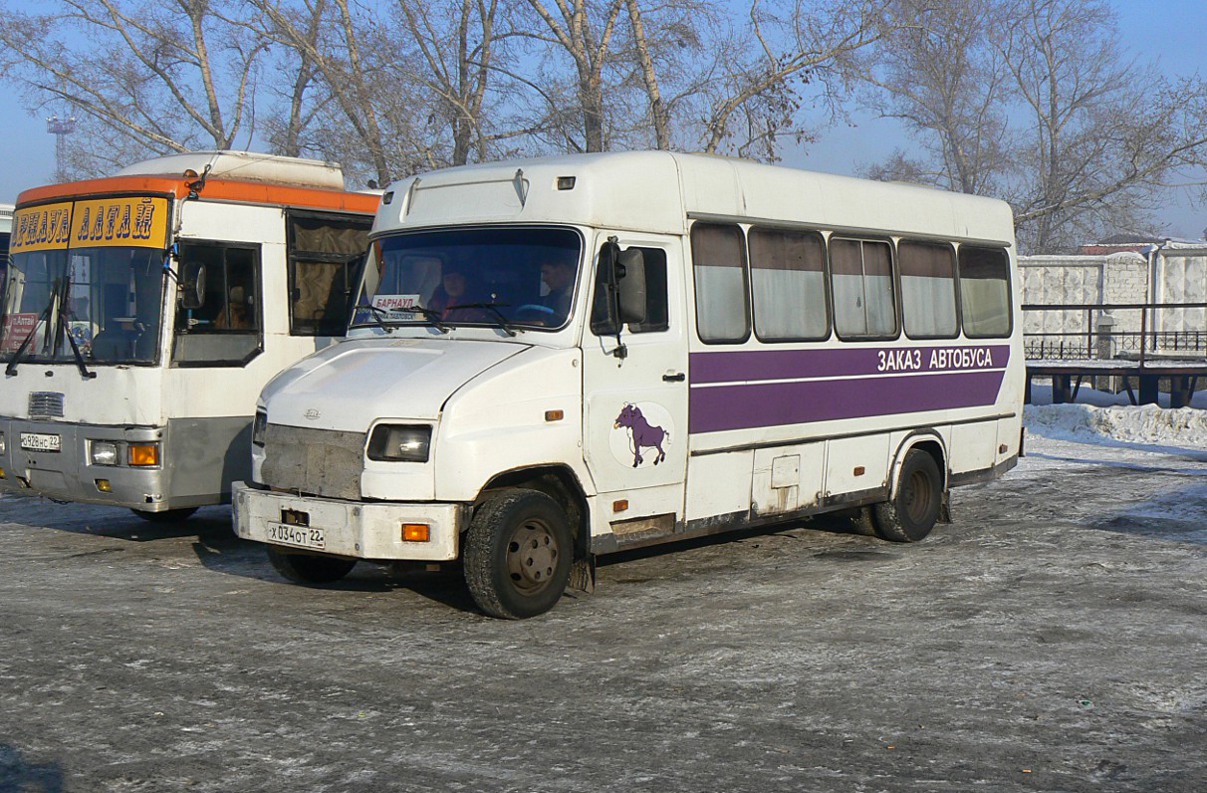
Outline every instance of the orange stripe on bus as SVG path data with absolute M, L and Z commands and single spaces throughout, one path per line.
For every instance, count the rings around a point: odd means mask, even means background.
M 214 179 L 208 180 L 201 192 L 201 199 L 254 204 L 313 208 L 371 214 L 375 212 L 380 199 L 380 195 L 313 188 Z M 148 195 L 169 195 L 179 199 L 189 194 L 187 183 L 197 180 L 158 176 L 122 176 L 79 181 L 33 188 L 20 192 L 17 203 L 19 207 L 48 201 L 129 194 Z

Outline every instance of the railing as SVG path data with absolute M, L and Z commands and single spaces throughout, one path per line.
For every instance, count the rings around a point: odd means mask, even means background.
M 1207 303 L 1137 303 L 1093 305 L 1061 304 L 1052 305 L 1024 304 L 1024 347 L 1027 360 L 1136 360 L 1142 368 L 1147 360 L 1176 358 L 1194 360 L 1207 359 Z M 1027 330 L 1037 325 L 1042 330 Z

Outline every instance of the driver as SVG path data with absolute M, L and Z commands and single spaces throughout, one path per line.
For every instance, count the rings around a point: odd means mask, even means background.
M 558 323 L 564 321 L 569 314 L 572 303 L 574 281 L 576 274 L 575 261 L 564 255 L 552 255 L 541 262 L 541 278 L 548 291 L 542 299 L 542 305 L 550 309 Z

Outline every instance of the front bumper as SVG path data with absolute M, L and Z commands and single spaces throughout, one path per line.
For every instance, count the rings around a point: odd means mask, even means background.
M 194 506 L 194 503 L 176 503 L 170 497 L 169 472 L 160 466 L 134 468 L 122 465 L 103 466 L 90 464 L 87 445 L 95 440 L 117 443 L 122 450 L 127 443 L 165 442 L 165 427 L 126 428 L 0 418 L 0 430 L 6 437 L 6 450 L 0 457 L 0 492 L 48 497 L 57 500 L 125 507 L 147 511 L 160 511 L 179 506 Z M 58 437 L 59 449 L 55 451 L 37 451 L 21 448 L 22 432 Z
M 254 488 L 243 482 L 235 482 L 233 488 L 233 512 L 235 533 L 242 538 L 282 547 L 292 547 L 302 551 L 373 560 L 449 561 L 458 558 L 460 529 L 468 522 L 469 505 L 450 503 L 428 503 L 368 502 L 299 496 Z M 430 527 L 429 539 L 426 543 L 402 540 L 402 524 L 425 524 Z M 298 515 L 305 515 L 305 528 L 316 529 L 314 533 L 283 531 L 283 512 L 290 512 L 295 528 Z M 282 536 L 297 537 L 297 542 L 283 541 Z

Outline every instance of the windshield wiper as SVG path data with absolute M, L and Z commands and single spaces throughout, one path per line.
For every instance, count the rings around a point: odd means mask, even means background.
M 491 312 L 497 320 L 499 327 L 506 332 L 508 336 L 514 337 L 518 334 L 515 328 L 501 311 L 499 311 L 499 307 L 509 307 L 510 304 L 504 304 L 492 302 L 483 302 L 479 303 L 475 303 L 457 304 L 451 308 L 455 310 L 468 309 L 485 309 Z
M 45 320 L 48 324 L 56 296 L 59 300 L 60 309 L 52 336 L 56 349 L 62 334 L 65 334 L 72 351 L 78 369 L 83 379 L 93 379 L 98 375 L 88 369 L 82 354 L 71 332 L 70 324 L 64 327 L 64 322 L 69 322 L 73 315 L 68 307 L 67 294 L 70 284 L 69 280 L 65 278 L 60 282 L 63 286 L 57 286 L 51 293 L 49 302 L 32 328 L 8 362 L 5 371 L 6 376 L 13 376 L 17 374 L 17 365 L 37 331 L 38 324 Z
M 440 313 L 432 309 L 416 305 L 412 305 L 400 310 L 409 313 L 419 313 L 443 333 L 448 333 L 450 328 L 441 321 Z M 379 307 L 370 305 L 360 307 L 369 309 L 376 324 L 388 333 L 393 333 L 393 326 L 389 325 L 386 321 L 401 321 L 391 316 L 390 312 Z
M 85 361 L 72 333 L 69 324 L 65 330 L 65 334 L 73 353 L 77 367 L 81 375 L 85 379 L 92 379 L 96 377 L 96 373 L 88 370 Z M 60 313 L 60 323 L 64 322 L 64 316 L 69 323 L 75 315 L 69 310 Z

